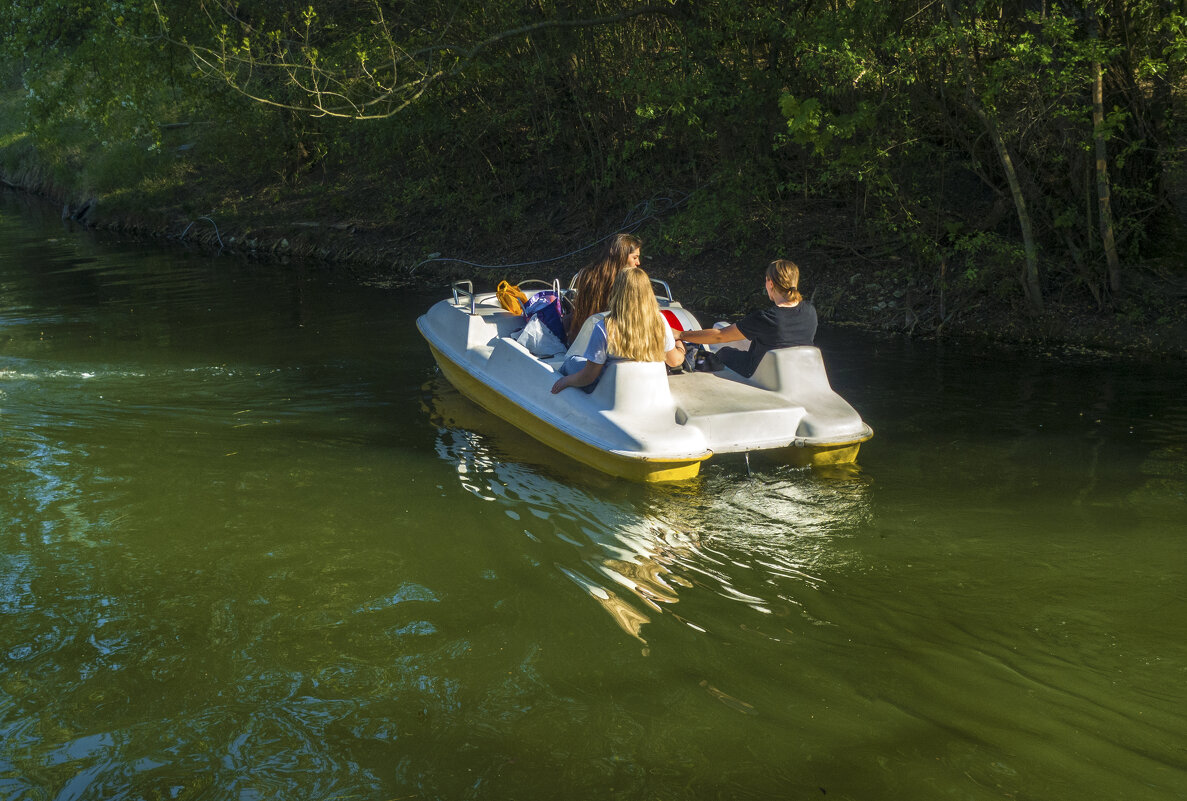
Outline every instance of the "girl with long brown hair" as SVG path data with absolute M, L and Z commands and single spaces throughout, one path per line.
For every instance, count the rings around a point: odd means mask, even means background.
M 640 262 L 641 239 L 631 234 L 619 233 L 612 237 L 599 260 L 581 269 L 574 278 L 573 285 L 575 292 L 572 311 L 565 321 L 566 333 L 569 345 L 577 337 L 585 321 L 592 315 L 606 310 L 611 287 L 620 271 L 629 267 L 639 268 Z

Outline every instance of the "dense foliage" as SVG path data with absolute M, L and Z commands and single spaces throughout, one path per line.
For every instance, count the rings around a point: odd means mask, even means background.
M 235 213 L 237 199 L 268 185 L 276 198 L 299 192 L 313 215 L 333 215 L 416 216 L 497 232 L 546 227 L 565 232 L 605 231 L 641 200 L 662 196 L 682 199 L 652 247 L 691 257 L 710 247 L 736 253 L 782 244 L 792 210 L 806 203 L 845 209 L 847 241 L 876 242 L 898 255 L 901 283 L 942 299 L 931 314 L 942 325 L 945 297 L 976 296 L 1039 310 L 1052 294 L 1079 293 L 1106 307 L 1127 287 L 1127 270 L 1153 255 L 1178 193 L 1187 17 L 1169 0 L 961 0 L 756 2 L 752 0 L 536 0 L 532 2 L 211 0 L 151 3 L 8 0 L 0 4 L 0 46 L 10 90 L 0 148 L 5 171 L 32 157 L 58 168 L 56 181 L 104 196 L 163 197 L 184 181 L 188 194 L 211 204 L 188 211 Z M 193 188 L 202 184 L 218 188 L 218 200 Z

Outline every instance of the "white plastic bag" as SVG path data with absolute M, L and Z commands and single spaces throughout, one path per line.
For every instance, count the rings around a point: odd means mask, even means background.
M 563 342 L 544 325 L 537 317 L 533 316 L 528 322 L 522 332 L 518 335 L 517 340 L 535 356 L 545 358 L 565 351 L 566 347 Z

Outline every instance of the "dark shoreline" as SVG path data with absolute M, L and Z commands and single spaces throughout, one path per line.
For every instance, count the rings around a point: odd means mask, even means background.
M 266 262 L 302 261 L 349 273 L 358 282 L 387 289 L 445 290 L 450 281 L 472 277 L 480 289 L 492 288 L 499 280 L 572 274 L 589 258 L 588 253 L 556 261 L 552 255 L 572 249 L 572 243 L 525 238 L 540 248 L 529 252 L 500 243 L 468 238 L 449 254 L 447 244 L 433 244 L 433 259 L 426 259 L 426 248 L 414 237 L 400 234 L 400 223 L 378 224 L 300 219 L 289 223 L 247 219 L 182 218 L 159 211 L 141 216 L 109 213 L 97 199 L 79 201 L 58 187 L 18 182 L 0 176 L 4 188 L 52 207 L 62 204 L 61 218 L 88 229 L 158 244 L 174 243 Z M 807 291 L 828 324 L 851 327 L 882 335 L 990 346 L 1024 355 L 1154 361 L 1187 361 L 1187 320 L 1152 327 L 1106 311 L 1097 311 L 1089 302 L 1051 302 L 1040 317 L 1026 315 L 1020 302 L 987 310 L 980 304 L 955 312 L 940 325 L 914 309 L 910 291 L 902 302 L 886 303 L 895 293 L 887 286 L 885 265 L 856 253 L 850 256 L 808 247 L 794 254 L 772 248 L 772 254 L 796 259 L 804 271 Z M 757 291 L 750 291 L 764 263 L 741 263 L 737 257 L 702 255 L 692 262 L 672 254 L 649 255 L 643 265 L 656 277 L 668 281 L 677 299 L 707 315 L 723 318 L 736 316 L 762 302 Z M 450 257 L 497 265 L 547 261 L 543 274 L 530 268 L 476 269 Z M 639 229 L 646 243 L 647 230 Z

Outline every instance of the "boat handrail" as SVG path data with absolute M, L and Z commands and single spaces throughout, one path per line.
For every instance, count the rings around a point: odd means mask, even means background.
M 655 284 L 659 284 L 663 289 L 665 294 L 664 296 L 669 304 L 675 301 L 670 286 L 666 281 L 649 276 L 650 281 Z M 567 291 L 571 292 L 576 288 L 574 286 L 577 275 L 576 273 L 571 277 Z M 558 286 L 559 284 L 559 279 L 555 279 Z
M 475 315 L 475 298 L 472 280 L 466 279 L 455 281 L 451 284 L 451 288 L 453 295 L 453 302 L 456 304 L 459 300 L 459 293 L 463 292 L 468 295 L 470 302 L 469 315 Z M 466 285 L 467 289 L 461 289 L 462 285 Z
M 650 279 L 651 283 L 662 286 L 666 294 L 666 300 L 670 303 L 672 303 L 674 299 L 670 287 L 666 281 L 652 277 Z
M 538 279 L 530 278 L 520 282 L 518 285 L 521 289 L 525 284 L 534 283 L 540 284 L 550 289 L 560 296 L 560 283 L 559 278 L 554 278 L 551 282 L 543 279 Z

